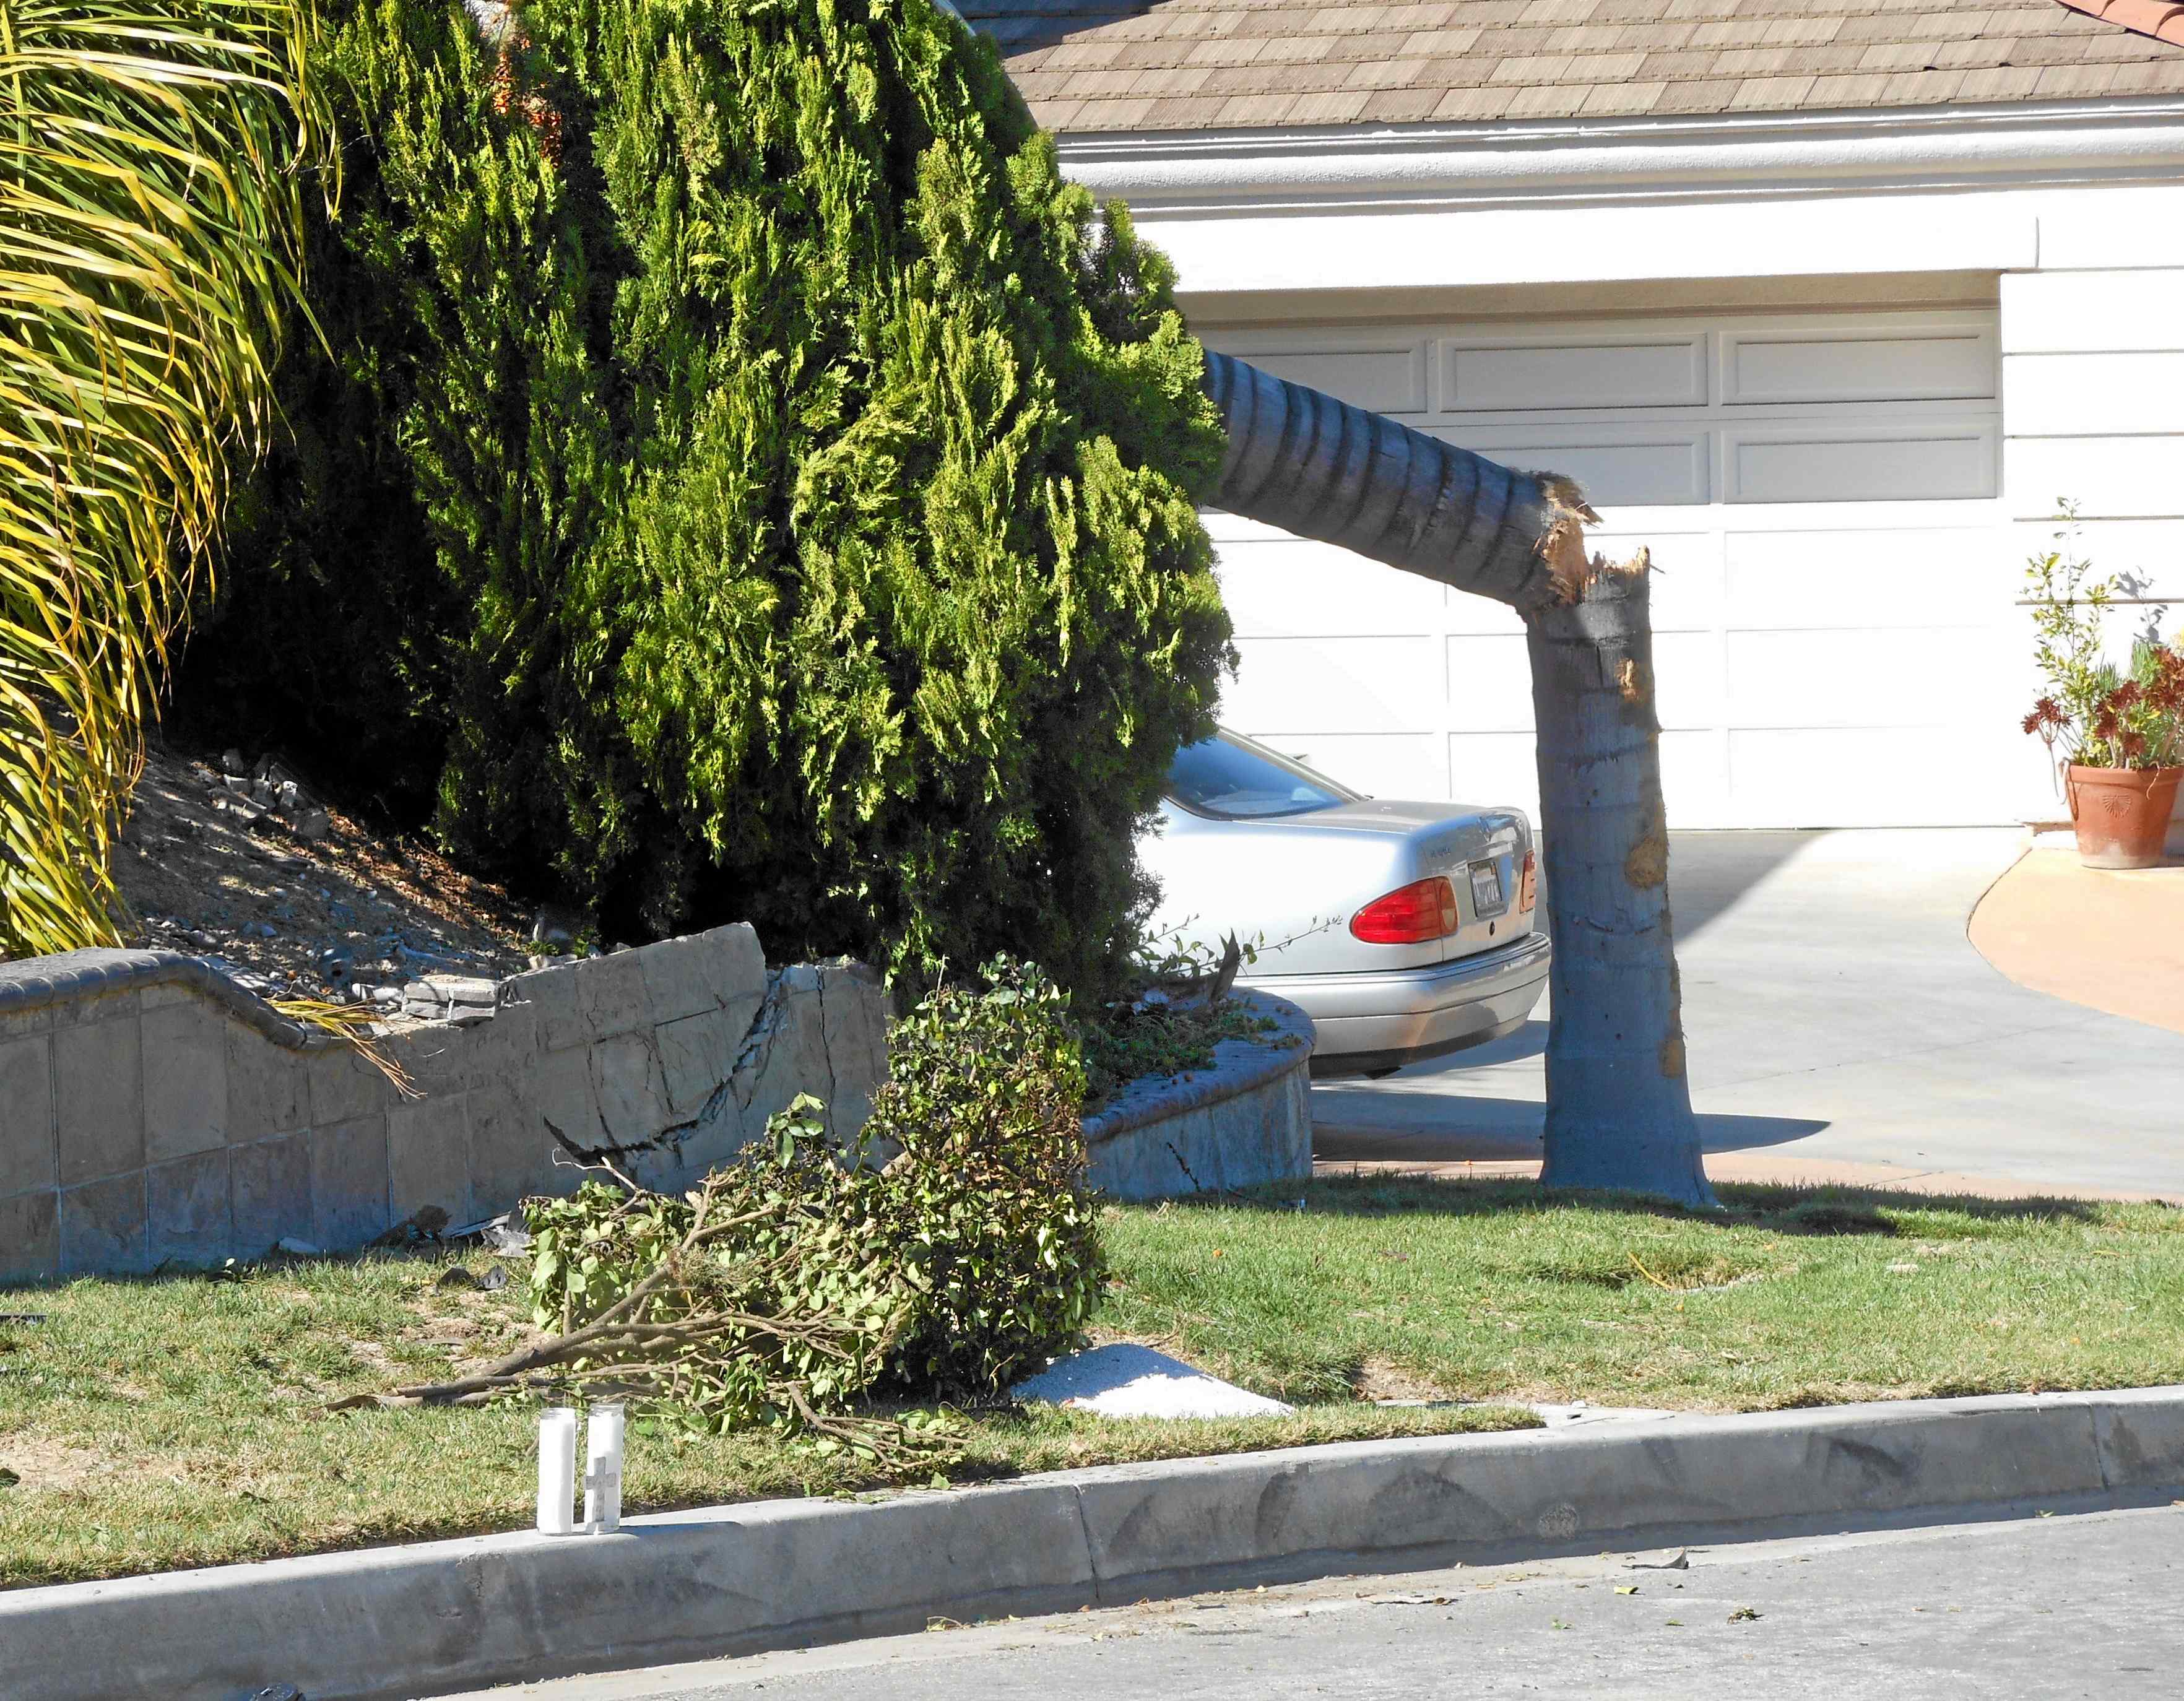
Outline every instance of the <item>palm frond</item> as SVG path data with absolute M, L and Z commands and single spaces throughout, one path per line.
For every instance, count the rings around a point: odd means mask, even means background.
M 235 467 L 261 446 L 281 325 L 296 291 L 306 181 L 328 155 L 326 112 L 308 71 L 313 18 L 297 0 L 0 0 L 0 957 L 112 942 L 117 921 L 110 856 L 168 655 Z

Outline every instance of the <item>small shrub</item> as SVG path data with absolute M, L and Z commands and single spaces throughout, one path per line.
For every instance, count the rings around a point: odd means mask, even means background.
M 921 1292 L 912 1325 L 890 1357 L 896 1373 L 909 1385 L 988 1397 L 1072 1342 L 1092 1314 L 1105 1274 L 1080 1121 L 1085 1079 L 1078 1044 L 1067 1020 L 1067 999 L 1037 969 L 999 960 L 988 967 L 985 990 L 943 985 L 890 1034 L 890 1080 L 877 1093 L 866 1135 L 900 1145 L 901 1155 L 887 1166 L 896 1255 Z
M 1134 1081 L 1149 1078 L 1171 1077 L 1214 1066 L 1217 1045 L 1231 1039 L 1262 1039 L 1275 1031 L 1278 1023 L 1248 1004 L 1225 999 L 1217 1003 L 1117 1005 L 1083 1029 L 1088 1105 L 1100 1106 Z

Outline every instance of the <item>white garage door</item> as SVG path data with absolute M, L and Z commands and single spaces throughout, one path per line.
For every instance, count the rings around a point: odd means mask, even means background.
M 2016 598 L 2021 566 L 1998 510 L 1997 338 L 1991 311 L 1778 315 L 1212 332 L 1213 345 L 1513 465 L 1574 475 L 1607 522 L 1593 537 L 1611 555 L 1652 546 L 1664 778 L 1672 822 L 1688 826 L 1945 824 L 2008 819 L 2039 769 L 2018 733 L 2028 632 Z M 1210 516 L 1243 661 L 1223 719 L 1375 794 L 1531 803 L 1535 795 L 1527 667 L 1519 622 L 1502 607 L 1227 515 Z

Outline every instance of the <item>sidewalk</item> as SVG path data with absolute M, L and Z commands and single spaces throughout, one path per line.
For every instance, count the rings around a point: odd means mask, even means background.
M 2148 870 L 2109 871 L 2084 868 L 2074 850 L 2049 842 L 2064 835 L 2042 834 L 2021 859 L 1997 879 L 1976 907 L 1967 927 L 1970 941 L 1996 969 L 2020 985 L 2093 1009 L 2184 1034 L 2184 859 Z

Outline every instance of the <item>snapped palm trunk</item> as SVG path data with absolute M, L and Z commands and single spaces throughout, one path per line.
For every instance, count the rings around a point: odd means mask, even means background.
M 1711 1205 L 1688 1089 L 1669 906 L 1646 555 L 1619 567 L 1586 555 L 1582 526 L 1595 516 L 1572 483 L 1552 475 L 1517 472 L 1379 415 L 1208 350 L 1206 382 L 1230 437 L 1213 505 L 1509 605 L 1525 618 L 1533 676 L 1546 897 L 1553 945 L 1544 1183 L 1635 1191 Z

